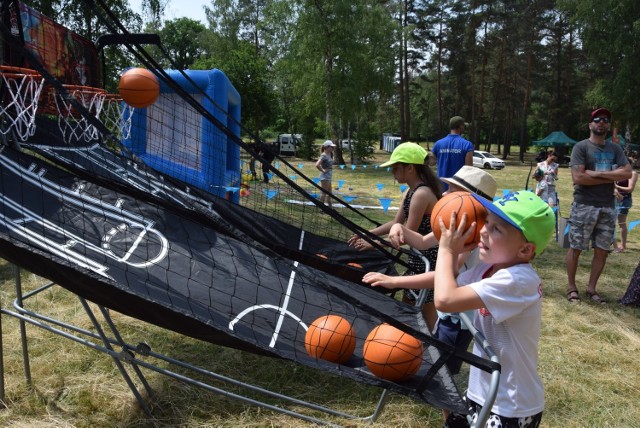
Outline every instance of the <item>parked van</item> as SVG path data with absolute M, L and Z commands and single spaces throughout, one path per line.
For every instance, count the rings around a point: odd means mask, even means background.
M 371 154 L 374 152 L 374 148 L 368 145 L 362 147 L 359 142 L 355 140 L 343 139 L 340 143 L 341 147 L 343 151 L 350 151 L 352 148 L 355 152 L 358 148 L 365 150 L 367 154 Z M 363 145 L 365 144 L 367 143 L 363 143 Z
M 342 150 L 350 150 L 352 143 L 355 149 L 356 141 L 347 139 L 343 139 L 342 141 L 341 139 L 341 146 Z
M 291 156 L 295 155 L 298 147 L 302 142 L 302 134 L 279 134 L 277 140 L 275 143 L 277 151 L 280 155 L 287 156 Z

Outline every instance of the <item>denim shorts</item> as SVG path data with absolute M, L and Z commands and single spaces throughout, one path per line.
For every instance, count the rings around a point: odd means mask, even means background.
M 616 208 L 618 215 L 628 215 L 629 211 L 632 206 L 632 196 L 633 195 L 629 194 L 624 196 L 624 198 L 620 201 L 616 201 Z
M 437 339 L 454 347 L 459 350 L 467 350 L 473 337 L 469 330 L 461 328 L 461 320 L 455 322 L 449 317 L 439 319 L 434 336 Z M 457 374 L 460 370 L 463 361 L 459 358 L 452 356 L 447 360 L 446 364 L 452 374 Z

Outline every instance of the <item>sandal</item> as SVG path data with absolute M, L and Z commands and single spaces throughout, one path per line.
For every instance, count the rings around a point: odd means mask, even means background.
M 577 303 L 581 301 L 581 299 L 580 297 L 577 289 L 570 289 L 572 290 L 567 290 L 567 300 L 571 303 Z
M 589 292 L 587 289 L 586 293 L 589 298 L 594 302 L 598 304 L 603 305 L 607 304 L 607 302 L 603 299 L 601 298 L 597 292 Z

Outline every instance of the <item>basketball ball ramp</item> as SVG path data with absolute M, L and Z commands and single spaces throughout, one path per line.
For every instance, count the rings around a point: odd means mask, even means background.
M 466 413 L 456 387 L 443 365 L 449 356 L 456 355 L 487 370 L 496 370 L 496 365 L 450 347 L 429 336 L 420 311 L 372 290 L 296 262 L 284 259 L 258 243 L 240 239 L 188 218 L 183 212 L 154 205 L 76 177 L 33 156 L 5 147 L 0 155 L 0 256 L 21 267 L 51 280 L 85 299 L 107 308 L 195 338 L 247 351 L 286 359 L 409 396 L 441 408 Z M 390 382 L 372 375 L 366 368 L 362 352 L 364 339 L 373 328 L 386 322 L 423 341 L 426 350 L 418 374 L 403 382 Z M 329 314 L 339 315 L 350 321 L 356 332 L 357 348 L 350 360 L 340 365 L 313 358 L 305 352 L 305 332 L 314 319 Z M 147 351 L 104 336 L 102 345 L 90 345 L 111 355 L 120 365 L 131 364 L 137 368 L 148 365 L 142 357 Z M 5 308 L 1 312 L 40 325 L 44 322 L 25 309 L 12 311 Z M 113 341 L 128 352 L 113 351 Z M 302 232 L 298 238 L 301 244 L 305 238 Z

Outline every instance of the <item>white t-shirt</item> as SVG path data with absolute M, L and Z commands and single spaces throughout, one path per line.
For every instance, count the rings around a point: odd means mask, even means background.
M 490 277 L 482 280 L 483 275 L 491 266 L 482 262 L 458 276 L 457 281 L 459 286 L 465 285 L 472 288 L 482 300 L 486 307 L 475 311 L 474 325 L 485 337 L 498 357 L 502 368 L 497 397 L 491 412 L 506 417 L 522 417 L 534 415 L 544 410 L 544 391 L 542 381 L 537 372 L 538 358 L 538 347 L 541 319 L 542 287 L 541 280 L 530 264 L 522 264 L 499 270 Z M 472 366 L 470 370 L 468 396 L 472 400 L 483 406 L 490 384 L 491 374 Z M 489 358 L 477 343 L 474 343 L 473 353 L 484 358 Z

